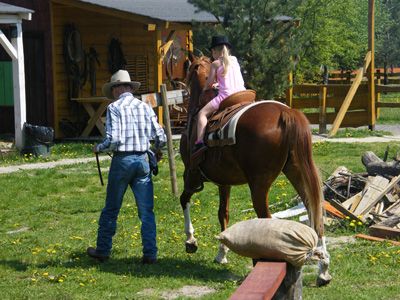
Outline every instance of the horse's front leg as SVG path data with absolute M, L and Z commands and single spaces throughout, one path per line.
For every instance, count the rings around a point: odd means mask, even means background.
M 322 256 L 318 263 L 319 269 L 317 280 L 317 286 L 323 286 L 327 284 L 332 280 L 332 276 L 329 273 L 330 256 L 327 250 L 325 236 L 322 236 L 322 237 L 318 239 L 318 246 L 317 244 L 318 249 L 322 252 Z
M 218 217 L 221 229 L 221 232 L 225 230 L 227 228 L 229 220 L 229 202 L 231 186 L 219 186 L 219 195 L 220 201 L 218 213 Z M 218 263 L 224 264 L 228 262 L 227 257 L 228 249 L 229 251 L 228 247 L 221 243 L 220 242 L 219 250 L 217 255 L 214 260 Z
M 191 221 L 190 214 L 190 200 L 193 193 L 184 190 L 181 195 L 180 198 L 180 202 L 183 210 L 184 216 L 184 230 L 187 238 L 185 244 L 187 253 L 194 253 L 197 251 L 198 247 L 197 241 L 195 237 L 194 236 L 194 229 Z

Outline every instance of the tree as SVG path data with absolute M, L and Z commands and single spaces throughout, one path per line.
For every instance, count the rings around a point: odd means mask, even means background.
M 290 71 L 294 71 L 297 83 L 314 81 L 319 83 L 322 79 L 320 69 L 323 64 L 331 69 L 353 70 L 360 67 L 367 52 L 368 46 L 368 0 L 210 0 L 188 0 L 198 7 L 215 15 L 220 22 L 213 29 L 200 27 L 195 32 L 195 44 L 207 54 L 209 42 L 212 35 L 216 33 L 226 34 L 234 46 L 234 54 L 238 57 L 244 72 L 245 80 L 249 87 L 257 91 L 259 98 L 269 98 L 281 94 L 287 86 L 287 76 Z M 375 20 L 376 34 L 376 59 L 378 63 L 382 61 L 387 65 L 397 63 L 400 57 L 400 29 L 398 23 L 400 19 L 400 0 L 376 0 L 376 16 Z M 299 20 L 300 26 L 295 26 Z
M 234 47 L 233 51 L 238 58 L 242 66 L 246 84 L 251 88 L 256 90 L 259 98 L 270 98 L 281 93 L 287 85 L 287 76 L 292 67 L 291 57 L 294 52 L 294 41 L 291 37 L 296 24 L 293 19 L 281 16 L 291 15 L 304 0 L 281 1 L 273 0 L 190 0 L 196 6 L 213 14 L 219 19 L 220 24 L 212 30 L 208 30 L 206 34 L 202 27 L 194 33 L 202 40 L 195 40 L 196 46 L 200 48 L 207 53 L 208 44 L 212 34 L 221 33 L 227 35 Z
M 400 27 L 399 23 L 400 17 L 400 0 L 377 0 L 376 10 L 377 12 L 375 17 L 376 23 L 376 66 L 383 66 L 385 70 L 390 66 L 400 64 Z
M 301 25 L 295 36 L 298 46 L 298 54 L 301 58 L 297 67 L 296 72 L 299 81 L 320 81 L 319 70 L 321 65 L 325 65 L 332 69 L 353 70 L 359 66 L 366 54 L 368 46 L 368 1 L 352 0 L 331 0 L 327 1 L 315 0 L 309 0 L 303 6 L 298 9 L 298 16 L 302 21 Z

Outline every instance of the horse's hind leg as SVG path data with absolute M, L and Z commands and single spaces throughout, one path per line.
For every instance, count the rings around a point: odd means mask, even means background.
M 249 178 L 249 182 L 248 182 L 251 193 L 251 195 L 253 206 L 258 218 L 272 218 L 269 210 L 268 201 L 268 193 L 272 183 L 278 175 L 277 173 L 276 176 L 272 176 L 268 178 L 256 178 L 258 179 Z
M 190 200 L 193 194 L 192 192 L 187 192 L 189 191 L 184 190 L 181 195 L 180 198 L 180 202 L 183 210 L 184 216 L 184 227 L 185 233 L 187 237 L 185 244 L 187 253 L 194 253 L 197 251 L 198 247 L 197 241 L 195 237 L 194 236 L 194 229 L 191 221 L 190 214 Z
M 320 195 L 316 195 L 311 199 L 307 199 L 306 186 L 311 190 L 310 185 L 315 184 L 320 184 L 319 178 L 314 178 L 312 181 L 314 182 L 307 182 L 304 178 L 302 172 L 297 165 L 293 161 L 289 159 L 283 170 L 284 173 L 294 187 L 298 193 L 307 209 L 310 221 L 313 226 L 314 224 L 313 219 L 318 218 L 323 222 L 322 217 L 322 208 L 312 217 L 312 208 L 313 204 L 317 201 L 322 201 L 322 192 Z M 330 256 L 327 250 L 326 246 L 324 233 L 323 229 L 319 228 L 314 228 L 317 233 L 318 237 L 318 245 L 317 245 L 320 250 L 322 256 L 319 262 L 319 272 L 317 280 L 317 285 L 320 286 L 328 284 L 332 278 L 328 271 L 329 267 L 330 260 Z
M 221 232 L 225 230 L 227 228 L 229 221 L 229 202 L 231 186 L 219 186 L 219 198 L 220 200 L 218 213 L 218 217 L 221 228 Z M 228 249 L 229 251 L 228 247 L 221 243 L 220 242 L 219 250 L 217 255 L 214 260 L 218 263 L 224 264 L 228 262 L 227 257 Z

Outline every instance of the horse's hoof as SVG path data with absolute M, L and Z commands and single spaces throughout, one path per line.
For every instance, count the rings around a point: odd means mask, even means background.
M 186 248 L 186 252 L 189 253 L 195 253 L 197 251 L 198 247 L 197 242 L 186 242 L 185 244 Z
M 214 259 L 214 263 L 215 262 L 219 264 L 227 264 L 228 262 L 227 258 L 225 258 L 221 259 L 217 257 Z
M 332 276 L 328 274 L 324 276 L 320 275 L 318 277 L 316 283 L 317 287 L 321 287 L 326 285 L 330 283 L 332 279 Z

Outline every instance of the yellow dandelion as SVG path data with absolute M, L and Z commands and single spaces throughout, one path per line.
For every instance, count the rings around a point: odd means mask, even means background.
M 82 287 L 86 285 L 85 284 L 81 282 L 79 285 Z
M 50 275 L 47 273 L 49 272 L 45 272 L 41 275 L 46 276 Z

